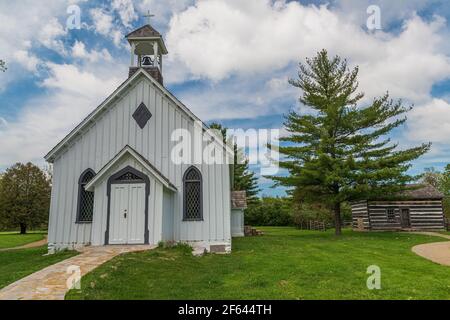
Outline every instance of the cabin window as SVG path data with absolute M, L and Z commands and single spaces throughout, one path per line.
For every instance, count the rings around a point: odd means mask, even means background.
M 183 178 L 184 190 L 183 200 L 184 204 L 183 215 L 183 221 L 198 221 L 203 219 L 202 212 L 202 176 L 200 171 L 195 167 L 190 167 L 185 173 Z
M 395 209 L 393 208 L 389 208 L 387 209 L 386 210 L 387 218 L 389 222 L 395 222 Z
M 85 186 L 90 182 L 95 175 L 95 171 L 88 169 L 80 176 L 79 181 L 78 203 L 77 222 L 80 223 L 87 223 L 92 222 L 93 218 L 94 194 L 94 192 L 90 192 L 85 190 Z

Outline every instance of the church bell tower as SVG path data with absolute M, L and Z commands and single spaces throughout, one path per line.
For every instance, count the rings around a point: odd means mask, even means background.
M 163 86 L 162 66 L 163 68 L 163 56 L 168 54 L 162 35 L 151 26 L 149 20 L 149 23 L 135 30 L 126 36 L 127 39 L 131 47 L 131 61 L 129 71 L 129 78 L 138 70 L 142 68 Z M 152 17 L 152 15 L 148 14 L 148 18 Z

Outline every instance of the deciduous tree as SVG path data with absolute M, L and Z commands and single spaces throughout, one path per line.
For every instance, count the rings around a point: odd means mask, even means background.
M 40 226 L 48 222 L 48 218 L 51 188 L 48 176 L 38 167 L 30 163 L 24 164 L 18 163 L 6 170 L 2 177 L 0 187 L 0 218 L 5 226 L 12 227 L 20 227 L 21 234 L 25 234 L 28 228 Z

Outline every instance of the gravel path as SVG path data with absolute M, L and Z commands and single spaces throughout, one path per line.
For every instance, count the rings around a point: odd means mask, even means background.
M 4 248 L 0 249 L 0 251 L 5 251 L 14 250 L 31 248 L 43 246 L 47 244 L 47 236 L 45 236 L 44 239 L 30 243 L 20 246 L 9 248 Z
M 412 248 L 412 251 L 418 255 L 441 265 L 450 266 L 450 241 L 445 242 L 440 242 L 423 244 L 417 245 Z M 450 240 L 450 236 L 434 232 L 417 232 L 417 234 L 427 235 L 432 236 L 444 238 Z
M 155 248 L 155 246 L 145 245 L 128 245 L 126 246 L 110 246 L 88 247 L 81 249 L 81 254 L 47 267 L 15 282 L 0 290 L 0 300 L 64 300 L 65 294 L 69 289 L 67 283 L 70 276 L 73 280 L 73 276 L 77 274 L 73 272 L 78 269 L 81 277 L 116 256 L 120 254 L 128 252 L 149 250 Z

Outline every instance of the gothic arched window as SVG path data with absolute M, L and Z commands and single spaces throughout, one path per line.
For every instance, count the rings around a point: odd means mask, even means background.
M 183 179 L 184 188 L 183 203 L 184 208 L 183 211 L 183 221 L 197 221 L 203 219 L 202 206 L 202 176 L 200 171 L 196 167 L 192 166 L 186 170 Z
M 85 186 L 90 182 L 95 175 L 95 173 L 92 169 L 88 169 L 82 173 L 79 179 L 78 203 L 77 214 L 77 223 L 85 223 L 92 222 L 93 216 L 94 196 L 94 192 L 90 192 L 85 190 Z

